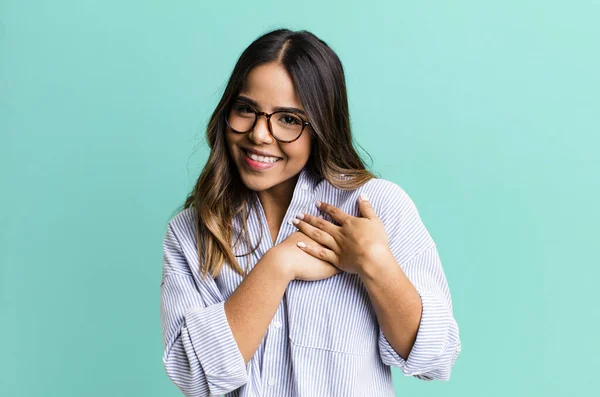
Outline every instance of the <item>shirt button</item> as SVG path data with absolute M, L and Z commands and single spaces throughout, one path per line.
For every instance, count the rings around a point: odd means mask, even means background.
M 276 321 L 275 320 L 274 325 L 276 328 L 281 328 L 282 324 L 281 321 Z
M 268 381 L 269 386 L 274 386 L 275 384 L 275 380 L 276 379 L 272 378 Z
M 302 183 L 301 187 L 303 190 L 307 190 L 308 188 L 308 184 L 306 183 Z

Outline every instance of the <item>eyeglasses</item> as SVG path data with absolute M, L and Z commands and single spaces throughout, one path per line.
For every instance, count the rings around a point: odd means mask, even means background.
M 231 107 L 226 118 L 226 124 L 234 133 L 244 134 L 253 129 L 260 115 L 264 115 L 266 118 L 270 134 L 277 140 L 281 142 L 292 142 L 296 140 L 300 137 L 306 126 L 310 125 L 310 122 L 303 120 L 297 113 L 286 111 L 280 111 L 269 114 L 265 112 L 258 112 L 253 107 L 246 103 L 237 100 Z

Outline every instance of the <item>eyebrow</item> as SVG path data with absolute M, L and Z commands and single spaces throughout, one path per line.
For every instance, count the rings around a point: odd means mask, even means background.
M 281 111 L 299 113 L 305 116 L 306 116 L 306 114 L 303 110 L 293 107 L 274 107 L 272 112 L 277 112 Z M 258 109 L 260 109 L 260 107 L 257 102 L 245 96 L 241 95 L 237 96 L 237 100 L 240 100 L 246 102 L 252 106 Z

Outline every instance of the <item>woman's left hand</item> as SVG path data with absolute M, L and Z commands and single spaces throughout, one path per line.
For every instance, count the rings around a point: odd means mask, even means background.
M 359 198 L 358 203 L 361 217 L 355 217 L 330 204 L 317 202 L 318 208 L 336 222 L 339 226 L 319 217 L 304 213 L 297 215 L 297 219 L 293 221 L 296 227 L 309 238 L 305 242 L 305 247 L 298 243 L 299 247 L 311 255 L 329 262 L 343 271 L 351 273 L 359 273 L 364 266 L 380 257 L 389 253 L 388 237 L 383 224 L 368 201 Z M 318 246 L 311 244 L 310 238 L 322 245 Z

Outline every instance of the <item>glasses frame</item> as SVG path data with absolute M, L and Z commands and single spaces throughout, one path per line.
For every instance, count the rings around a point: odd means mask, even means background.
M 305 121 L 297 112 L 289 111 L 279 111 L 270 113 L 262 112 L 258 112 L 254 107 L 249 104 L 245 102 L 239 101 L 234 101 L 228 108 L 225 116 L 225 122 L 228 128 L 234 132 L 240 134 L 245 134 L 254 129 L 255 126 L 259 118 L 259 116 L 264 115 L 267 120 L 268 129 L 271 136 L 276 140 L 280 142 L 289 143 L 293 142 L 300 138 L 306 126 L 312 125 L 309 121 Z M 300 132 L 297 137 L 291 140 L 282 140 L 278 138 L 274 135 L 271 123 L 271 116 L 278 113 L 292 113 L 296 115 L 302 120 L 302 127 Z M 229 124 L 228 120 L 230 113 L 233 109 L 233 106 L 237 103 L 243 104 L 251 109 L 255 115 L 255 119 L 252 125 L 248 130 L 243 132 L 233 129 Z

